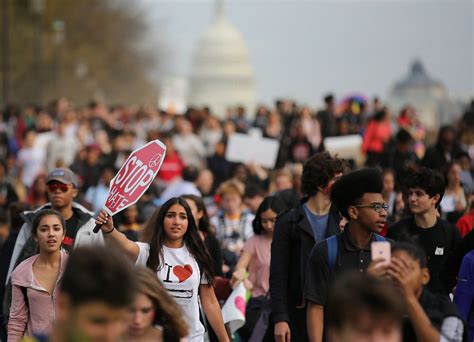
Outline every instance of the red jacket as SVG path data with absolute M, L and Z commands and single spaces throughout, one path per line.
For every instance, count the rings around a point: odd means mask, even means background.
M 457 221 L 456 225 L 461 235 L 462 238 L 466 235 L 473 229 L 474 225 L 474 210 L 471 210 L 470 212 L 464 215 Z
M 370 152 L 381 153 L 384 151 L 385 143 L 387 143 L 391 137 L 392 133 L 390 123 L 382 121 L 383 122 L 378 122 L 373 120 L 368 123 L 363 139 L 362 148 L 363 152 Z

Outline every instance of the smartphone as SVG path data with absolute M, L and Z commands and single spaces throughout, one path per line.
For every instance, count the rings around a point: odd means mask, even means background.
M 391 246 L 389 242 L 387 241 L 376 241 L 371 243 L 371 256 L 372 260 L 377 259 L 383 259 L 385 260 L 379 264 L 381 265 L 385 265 L 390 263 L 391 257 Z

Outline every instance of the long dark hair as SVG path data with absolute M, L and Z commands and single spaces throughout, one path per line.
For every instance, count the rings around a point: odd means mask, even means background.
M 252 223 L 254 233 L 257 235 L 261 235 L 265 234 L 265 230 L 262 226 L 261 221 L 261 214 L 266 211 L 270 210 L 274 211 L 277 215 L 277 217 L 284 212 L 287 208 L 283 200 L 276 196 L 269 196 L 264 198 L 264 199 L 258 208 L 256 212 L 255 217 Z
M 194 202 L 196 206 L 198 211 L 202 211 L 203 215 L 201 219 L 200 219 L 198 223 L 198 230 L 204 233 L 211 234 L 213 233 L 211 229 L 210 228 L 210 222 L 207 210 L 203 200 L 199 197 L 195 195 L 190 194 L 186 194 L 186 195 L 181 196 L 182 198 L 193 201 Z
M 162 263 L 164 256 L 163 247 L 165 239 L 165 236 L 163 224 L 165 216 L 171 206 L 177 204 L 181 206 L 185 209 L 187 215 L 188 225 L 187 230 L 183 237 L 184 243 L 191 254 L 197 262 L 201 271 L 206 277 L 210 285 L 213 285 L 213 273 L 212 260 L 202 240 L 198 234 L 197 228 L 189 206 L 186 201 L 186 200 L 180 197 L 174 197 L 165 202 L 160 209 L 155 221 L 151 221 L 147 224 L 151 224 L 156 228 L 154 228 L 150 244 L 150 254 L 146 265 L 155 272 L 159 270 L 163 267 Z
M 146 295 L 153 303 L 155 310 L 155 319 L 154 324 L 161 325 L 163 328 L 165 337 L 164 341 L 179 341 L 179 339 L 185 337 L 188 333 L 188 327 L 181 314 L 181 311 L 179 306 L 168 293 L 161 282 L 149 268 L 143 267 L 137 267 L 135 270 L 135 274 L 138 284 L 137 292 Z

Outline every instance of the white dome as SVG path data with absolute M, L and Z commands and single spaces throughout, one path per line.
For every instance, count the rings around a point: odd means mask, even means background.
M 241 105 L 245 107 L 248 115 L 253 116 L 256 104 L 256 90 L 253 71 L 250 62 L 248 50 L 241 34 L 231 24 L 224 15 L 222 4 L 218 4 L 215 17 L 213 21 L 199 41 L 195 51 L 190 79 L 189 104 L 193 106 L 209 106 L 214 114 L 220 117 L 225 117 L 227 108 L 232 106 Z

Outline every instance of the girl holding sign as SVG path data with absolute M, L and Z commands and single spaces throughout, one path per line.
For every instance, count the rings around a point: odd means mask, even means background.
M 189 341 L 203 341 L 205 330 L 199 319 L 199 297 L 206 317 L 220 341 L 229 341 L 224 325 L 219 304 L 216 298 L 213 287 L 213 275 L 212 262 L 203 242 L 199 236 L 196 225 L 189 206 L 184 199 L 175 197 L 165 202 L 159 210 L 158 215 L 154 215 L 147 225 L 154 227 L 150 243 L 134 242 L 129 240 L 113 226 L 113 220 L 105 211 L 101 211 L 97 217 L 96 224 L 102 224 L 101 230 L 107 238 L 118 243 L 137 265 L 147 266 L 155 272 L 171 296 L 177 301 L 190 328 Z

